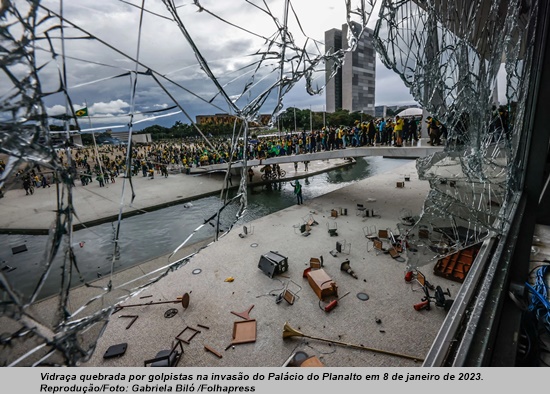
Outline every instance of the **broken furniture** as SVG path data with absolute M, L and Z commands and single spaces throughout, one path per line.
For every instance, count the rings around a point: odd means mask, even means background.
M 329 252 L 333 257 L 337 257 L 339 253 L 340 254 L 344 253 L 349 255 L 351 252 L 351 243 L 347 243 L 346 240 L 342 240 L 344 241 L 337 241 L 336 244 L 335 249 Z M 347 248 L 347 253 L 346 251 Z
M 338 216 L 338 210 L 334 209 L 332 209 L 331 212 L 331 217 L 337 218 Z
M 349 255 L 351 252 L 351 243 L 346 242 L 345 238 L 344 240 L 336 242 L 336 251 L 339 253 L 344 253 Z M 347 248 L 347 253 L 346 251 Z
M 401 224 L 402 224 L 406 226 L 411 226 L 415 224 L 416 220 L 416 219 L 413 215 L 411 210 L 404 208 L 400 210 L 400 214 L 399 217 Z
M 24 252 L 28 250 L 26 244 L 24 244 L 14 247 L 12 247 L 12 254 L 16 254 Z
M 389 229 L 385 228 L 387 229 L 379 229 L 378 232 L 378 238 L 383 239 L 389 240 Z
M 301 290 L 301 286 L 298 285 L 298 284 L 291 280 L 289 280 L 286 284 L 283 290 L 276 298 L 276 303 L 278 304 L 285 300 L 289 305 L 293 305 L 297 298 L 298 298 L 297 293 Z M 297 291 L 293 291 L 288 288 L 291 283 L 297 287 L 298 289 Z
M 398 250 L 392 245 L 389 249 L 388 247 L 388 252 L 393 259 L 400 262 L 404 262 L 407 260 L 403 257 L 402 257 Z
M 156 354 L 155 358 L 144 361 L 144 367 L 150 366 L 151 367 L 175 367 L 178 363 L 182 356 L 184 352 L 183 347 L 181 341 L 177 340 L 175 345 L 171 349 L 167 350 L 161 350 Z
M 231 313 L 246 320 L 251 320 L 250 315 L 251 310 L 254 308 L 254 305 L 251 305 L 246 311 L 240 312 L 231 311 Z
M 296 233 L 298 233 L 302 235 L 303 236 L 308 236 L 310 235 L 311 227 L 308 223 L 301 223 L 303 224 L 298 224 L 293 226 L 295 234 Z
M 383 242 L 379 237 L 375 236 L 370 238 L 369 237 L 367 244 L 367 252 L 370 252 L 371 250 L 375 250 L 377 255 L 381 253 L 386 254 L 388 253 L 388 249 L 385 248 Z M 372 243 L 372 249 L 369 249 L 369 242 Z
M 201 331 L 193 328 L 189 326 L 186 326 L 176 337 L 177 340 L 183 342 L 187 344 L 190 344 L 190 342 L 196 334 L 201 333 Z M 183 336 L 187 331 L 187 336 L 185 337 Z
M 164 301 L 144 303 L 127 305 L 117 305 L 113 313 L 117 312 L 125 308 L 136 307 L 142 306 L 155 305 L 171 303 L 176 304 L 180 303 L 185 310 L 189 305 L 190 299 L 189 293 L 184 293 L 182 297 L 178 297 L 178 299 L 177 300 L 169 301 Z
M 303 222 L 311 227 L 320 224 L 314 219 L 312 214 L 307 214 L 306 216 L 302 217 Z
M 366 216 L 366 210 L 367 208 L 362 204 L 357 204 L 356 209 L 356 216 Z
M 273 278 L 275 275 L 285 273 L 288 269 L 288 258 L 274 251 L 271 251 L 261 256 L 259 261 L 258 266 L 268 277 Z
M 223 356 L 221 354 L 211 347 L 207 345 L 204 345 L 204 349 L 215 355 L 219 358 L 222 358 Z
M 463 283 L 463 282 L 473 263 L 480 249 L 481 244 L 476 244 L 467 248 L 466 248 L 439 259 L 434 267 L 434 274 L 441 277 L 452 280 L 456 282 Z
M 310 258 L 310 267 L 312 270 L 315 269 L 319 269 L 323 267 L 323 256 L 320 256 L 320 258 L 316 258 L 314 257 Z
M 337 222 L 333 221 L 331 222 L 327 222 L 326 224 L 328 232 L 330 236 L 337 236 Z
M 429 227 L 426 225 L 420 225 L 418 231 L 418 237 L 422 239 L 429 239 L 430 237 L 430 232 L 431 234 Z
M 447 296 L 451 296 L 449 288 L 445 293 L 440 286 L 436 286 L 434 296 L 430 295 L 429 288 L 428 286 L 424 286 L 423 289 L 425 295 L 422 299 L 420 303 L 418 303 L 413 306 L 416 311 L 427 310 L 431 310 L 431 302 L 434 302 L 435 306 L 443 308 L 447 312 L 449 311 L 454 301 L 454 300 L 445 298 Z
M 433 290 L 434 288 L 426 279 L 425 275 L 419 271 L 417 270 L 413 270 L 415 271 L 409 271 L 407 272 L 405 277 L 406 281 L 410 282 L 412 286 L 412 291 L 422 290 L 426 287 L 427 287 Z M 420 286 L 415 286 L 415 283 Z
M 126 329 L 129 329 L 137 319 L 138 317 L 138 315 L 122 315 L 118 317 L 121 318 L 132 318 L 132 319 L 126 327 Z
M 257 327 L 256 320 L 252 319 L 253 320 L 238 321 L 234 322 L 233 331 L 233 339 L 231 345 L 255 342 L 257 333 Z
M 337 296 L 337 291 L 338 289 L 336 284 L 328 275 L 325 270 L 321 268 L 321 269 L 309 271 L 306 276 L 310 285 L 319 299 L 322 300 L 330 296 Z
M 243 225 L 243 232 L 239 234 L 240 239 L 241 238 L 244 238 L 250 234 L 253 234 L 254 228 L 253 226 L 250 226 L 250 228 L 245 225 L 244 227 Z

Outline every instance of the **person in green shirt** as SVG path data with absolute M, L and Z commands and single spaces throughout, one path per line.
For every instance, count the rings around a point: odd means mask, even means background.
M 297 197 L 297 201 L 298 205 L 304 204 L 303 203 L 302 188 L 300 183 L 299 180 L 296 180 L 295 183 L 290 183 L 294 188 L 294 195 L 295 193 Z

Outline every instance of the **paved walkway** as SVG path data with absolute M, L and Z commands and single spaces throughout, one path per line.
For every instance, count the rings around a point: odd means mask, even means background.
M 169 175 L 166 179 L 158 174 L 152 179 L 139 175 L 132 180 L 136 197 L 131 204 L 132 192 L 129 181 L 119 176 L 114 184 L 108 182 L 105 187 L 99 187 L 97 180 L 84 187 L 78 181 L 73 191 L 73 203 L 77 217 L 74 222 L 75 229 L 116 220 L 122 207 L 123 216 L 141 213 L 219 193 L 224 183 L 224 173 L 201 174 L 189 175 L 179 173 Z M 47 232 L 54 220 L 57 207 L 57 188 L 53 185 L 49 188 L 36 188 L 33 195 L 26 195 L 23 189 L 6 190 L 4 198 L 0 198 L 0 208 L 2 212 L 0 219 L 0 233 L 26 233 L 43 234 Z M 301 162 L 296 172 L 292 163 L 287 163 L 280 165 L 287 173 L 286 179 L 298 178 L 324 172 L 332 168 L 351 164 L 345 159 L 311 161 L 307 173 Z M 253 168 L 256 174 L 251 185 L 261 184 L 259 166 Z M 239 186 L 240 176 L 234 174 L 231 181 L 234 189 Z M 121 196 L 124 187 L 124 197 Z
M 121 367 L 139 366 L 162 350 L 169 349 L 178 337 L 187 340 L 182 343 L 184 354 L 178 366 L 197 367 L 274 367 L 283 365 L 296 350 L 317 356 L 327 367 L 354 367 L 421 366 L 423 357 L 428 351 L 445 317 L 445 311 L 432 305 L 432 310 L 415 311 L 413 305 L 420 302 L 423 296 L 417 282 L 405 282 L 406 261 L 394 260 L 390 255 L 376 252 L 364 235 L 372 229 L 395 229 L 402 208 L 419 213 L 429 188 L 427 182 L 419 181 L 413 163 L 407 162 L 395 172 L 375 176 L 262 218 L 248 224 L 252 233 L 244 237 L 234 231 L 194 256 L 189 263 L 143 291 L 140 295 L 156 301 L 174 300 L 186 293 L 191 296 L 188 308 L 177 305 L 145 305 L 115 313 L 97 344 L 97 350 L 85 366 Z M 341 299 L 336 308 L 329 312 L 322 310 L 328 301 L 320 301 L 303 275 L 311 258 L 323 256 L 325 272 L 336 283 Z M 288 271 L 271 279 L 258 266 L 260 256 L 273 250 L 288 258 Z M 255 327 L 250 343 L 234 344 L 234 330 L 246 321 L 234 314 L 248 311 Z M 459 284 L 433 275 L 432 265 L 426 265 L 424 274 L 430 282 L 456 294 Z M 105 360 L 103 356 L 109 346 L 126 342 L 128 346 L 124 356 Z M 276 298 L 286 287 L 296 295 L 293 305 L 285 301 L 277 303 Z M 317 223 L 306 238 L 296 227 L 311 218 Z M 358 202 L 375 211 L 376 216 L 366 217 L 355 214 Z M 305 335 L 283 339 L 285 323 Z M 118 317 L 127 312 L 139 317 L 129 329 L 127 320 Z M 402 181 L 401 173 L 411 173 L 410 180 L 401 188 L 396 188 L 396 182 Z M 347 259 L 357 279 L 340 268 Z M 169 308 L 176 308 L 177 314 L 170 319 L 163 316 Z M 145 302 L 137 296 L 124 303 L 128 305 Z M 315 338 L 337 341 L 356 346 L 341 346 Z M 349 214 L 332 217 L 331 210 L 344 211 Z M 337 241 L 345 245 L 341 253 L 335 253 Z M 338 236 L 330 237 L 329 228 L 337 229 Z M 206 350 L 207 346 L 219 353 L 221 358 Z M 360 292 L 369 296 L 365 302 L 359 298 Z M 419 251 L 419 259 L 431 257 Z

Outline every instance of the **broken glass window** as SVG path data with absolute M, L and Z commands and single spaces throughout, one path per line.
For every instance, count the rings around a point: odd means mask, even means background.
M 69 145 L 70 138 L 82 134 L 95 135 L 99 130 L 125 128 L 130 142 L 136 125 L 181 113 L 204 139 L 197 145 L 218 154 L 218 149 L 190 116 L 189 108 L 198 104 L 233 117 L 235 124 L 228 161 L 239 160 L 239 152 L 247 148 L 248 122 L 257 120 L 261 111 L 270 113 L 273 120 L 283 108 L 283 98 L 299 83 L 303 83 L 310 94 L 320 93 L 325 85 L 325 64 L 332 64 L 333 74 L 363 33 L 376 1 L 344 1 L 345 13 L 336 16 L 350 24 L 348 49 L 325 54 L 323 42 L 307 35 L 308 26 L 302 22 L 311 16 L 307 5 L 287 0 L 222 2 L 165 0 L 153 2 L 134 0 L 77 1 L 47 0 L 3 1 L 0 13 L 1 25 L 2 81 L 0 88 L 0 153 L 6 165 L 0 180 L 0 188 L 7 190 L 31 176 L 47 174 L 57 200 L 48 209 L 56 213 L 45 238 L 19 235 L 6 242 L 31 244 L 34 252 L 27 268 L 33 275 L 19 275 L 23 270 L 0 270 L 2 346 L 0 364 L 8 366 L 48 365 L 75 365 L 88 359 L 116 304 L 141 290 L 183 264 L 198 250 L 186 255 L 184 247 L 195 234 L 206 232 L 215 239 L 232 228 L 247 210 L 246 173 L 234 197 L 223 191 L 213 210 L 204 214 L 203 224 L 193 229 L 167 259 L 143 272 L 116 276 L 118 272 L 133 262 L 127 262 L 132 236 L 125 227 L 126 211 L 140 200 L 140 192 L 131 181 L 139 164 L 130 149 L 119 158 L 123 185 L 116 219 L 111 226 L 88 228 L 80 217 L 79 207 L 74 204 L 75 187 L 89 175 L 104 183 L 109 174 L 96 147 L 89 159 L 93 169 L 83 171 L 78 151 Z M 102 240 L 110 251 L 97 250 L 98 268 L 86 267 L 81 256 L 87 249 L 86 236 Z

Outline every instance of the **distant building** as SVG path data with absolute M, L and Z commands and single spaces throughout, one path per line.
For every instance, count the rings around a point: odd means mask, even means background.
M 327 112 L 334 112 L 339 109 L 346 109 L 352 112 L 361 112 L 375 116 L 375 73 L 376 55 L 373 44 L 373 30 L 366 29 L 355 51 L 346 53 L 343 66 L 338 71 L 334 78 L 328 81 L 325 91 Z M 341 29 L 332 29 L 325 32 L 325 53 L 334 53 L 341 49 L 345 50 L 349 48 L 347 39 L 349 26 L 345 23 Z M 326 69 L 326 77 L 327 81 L 332 71 L 333 62 L 327 62 Z M 359 29 L 360 25 L 352 22 L 352 28 Z
M 420 107 L 416 104 L 409 104 L 407 105 L 396 105 L 390 106 L 384 105 L 376 106 L 375 108 L 375 112 L 374 116 L 377 117 L 383 117 L 387 116 L 389 111 L 394 112 L 400 109 L 416 108 Z

